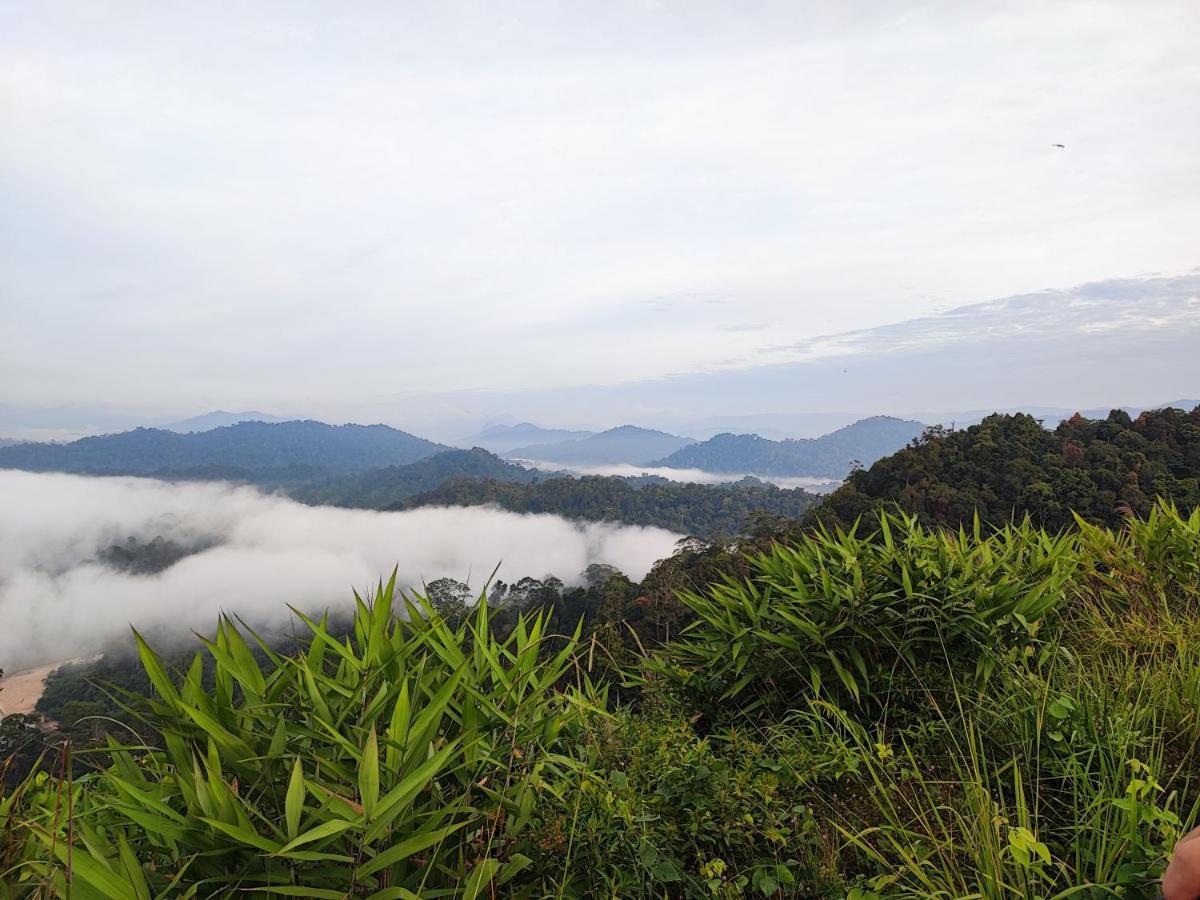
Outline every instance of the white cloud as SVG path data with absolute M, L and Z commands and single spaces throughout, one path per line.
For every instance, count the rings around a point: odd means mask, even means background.
M 526 466 L 549 472 L 565 471 L 580 475 L 627 477 L 636 477 L 645 475 L 662 477 L 675 482 L 703 484 L 718 484 L 736 482 L 750 476 L 783 488 L 802 488 L 813 492 L 828 493 L 835 489 L 841 482 L 825 478 L 801 476 L 789 477 L 744 473 L 716 473 L 694 468 L 684 468 L 641 466 L 629 464 L 575 465 L 539 460 L 514 459 L 514 461 Z
M 606 562 L 639 580 L 657 559 L 669 556 L 680 536 L 664 530 L 602 523 L 576 524 L 551 515 L 521 515 L 490 508 L 432 508 L 403 512 L 378 512 L 304 506 L 284 498 L 217 483 L 167 483 L 149 479 L 85 477 L 0 471 L 0 646 L 0 669 L 11 671 L 39 662 L 64 659 L 99 649 L 134 625 L 140 629 L 208 629 L 222 608 L 276 624 L 287 619 L 286 603 L 308 610 L 347 608 L 353 588 L 366 588 L 398 566 L 398 584 L 411 587 L 446 575 L 467 582 L 477 591 L 496 566 L 504 580 L 553 574 L 572 584 L 591 562 Z M 99 564 L 97 552 L 130 536 L 146 541 L 158 536 L 186 543 L 205 540 L 219 542 L 154 576 L 130 575 Z
M 1148 270 L 1179 271 L 1193 266 L 1200 205 L 1195 17 L 1189 2 L 972 5 L 636 4 L 364 4 L 353 12 L 268 2 L 234 16 L 216 5 L 127 9 L 51 1 L 15 11 L 0 43 L 0 229 L 0 401 L 44 404 L 124 398 L 179 407 L 267 405 L 326 414 L 348 400 L 403 391 L 525 390 L 544 384 L 600 384 L 769 363 L 763 344 L 781 345 L 918 317 L 950 304 Z M 669 316 L 646 308 L 652 298 L 678 301 Z

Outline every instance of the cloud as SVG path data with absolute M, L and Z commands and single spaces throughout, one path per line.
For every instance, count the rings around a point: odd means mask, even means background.
M 606 562 L 639 580 L 657 559 L 669 556 L 680 536 L 664 530 L 601 523 L 577 524 L 551 515 L 520 515 L 489 508 L 433 508 L 402 512 L 378 512 L 305 506 L 249 488 L 209 483 L 167 483 L 150 479 L 102 478 L 0 471 L 0 644 L 0 667 L 8 671 L 95 651 L 127 633 L 130 623 L 141 629 L 208 629 L 223 608 L 266 623 L 282 623 L 287 617 L 286 603 L 311 611 L 346 607 L 353 587 L 366 588 L 398 566 L 399 584 L 412 587 L 445 575 L 467 582 L 477 591 L 498 563 L 504 580 L 553 574 L 572 584 L 591 562 Z M 187 557 L 156 576 L 139 576 L 116 571 L 97 562 L 97 551 L 131 536 L 144 541 L 159 536 L 184 543 L 215 542 L 215 546 Z
M 520 464 L 548 472 L 565 471 L 580 475 L 635 477 L 646 475 L 662 477 L 675 482 L 703 484 L 717 484 L 734 482 L 750 477 L 777 485 L 782 488 L 801 488 L 814 492 L 827 493 L 835 489 L 841 482 L 824 478 L 799 476 L 787 477 L 742 473 L 738 474 L 709 472 L 701 469 L 642 466 L 630 464 L 574 465 L 539 460 L 513 459 Z
M 257 407 L 331 417 L 373 384 L 426 393 L 608 384 L 762 364 L 764 334 L 738 325 L 770 322 L 769 342 L 780 346 L 929 315 L 937 303 L 970 301 L 1139 271 L 1179 271 L 1196 264 L 1198 117 L 1194 115 L 1195 3 L 983 4 L 605 3 L 486 5 L 462 3 L 358 4 L 352 9 L 268 0 L 235 17 L 216 4 L 138 6 L 114 16 L 91 3 L 26 3 L 0 35 L 0 379 L 0 401 L 37 406 L 116 400 L 192 409 Z
M 769 350 L 767 354 L 783 361 L 805 362 L 842 357 L 949 348 L 953 345 L 997 342 L 1062 341 L 1103 332 L 1120 332 L 1133 348 L 1144 333 L 1200 331 L 1200 271 L 1173 277 L 1117 279 L 1085 284 L 1069 289 L 1043 291 L 954 308 L 934 315 L 885 326 L 832 335 Z

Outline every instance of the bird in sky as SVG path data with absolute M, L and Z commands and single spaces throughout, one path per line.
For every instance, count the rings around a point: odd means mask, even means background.
M 1060 149 L 1065 149 L 1065 145 L 1060 143 L 1055 143 L 1051 145 L 1053 146 L 1052 147 Z

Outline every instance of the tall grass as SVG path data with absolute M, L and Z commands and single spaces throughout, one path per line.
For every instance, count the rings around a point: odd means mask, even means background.
M 228 617 L 204 648 L 216 676 L 207 688 L 201 659 L 173 676 L 139 637 L 139 650 L 156 692 L 145 725 L 158 739 L 142 746 L 109 745 L 95 754 L 96 771 L 76 778 L 69 758 L 0 799 L 0 896 L 149 897 L 252 896 L 365 897 L 932 897 L 998 900 L 1151 896 L 1175 841 L 1200 814 L 1200 516 L 1160 505 L 1149 518 L 1116 531 L 1085 526 L 1055 535 L 1021 524 L 995 530 L 936 532 L 904 516 L 884 515 L 868 528 L 817 531 L 749 559 L 748 575 L 680 595 L 697 617 L 677 642 L 647 654 L 627 678 L 642 691 L 636 705 L 615 709 L 579 670 L 578 636 L 551 636 L 544 616 L 526 616 L 503 640 L 493 634 L 486 605 L 458 626 L 386 584 L 357 606 L 350 635 L 300 616 L 311 639 L 301 652 L 281 657 Z
M 259 641 L 257 656 L 236 621 L 222 618 L 214 640 L 203 641 L 215 667 L 214 687 L 202 689 L 200 653 L 182 680 L 173 679 L 139 635 L 138 650 L 156 691 L 149 723 L 161 738 L 161 746 L 109 746 L 101 752 L 104 769 L 76 781 L 39 778 L 2 802 L 9 822 L 1 880 L 5 896 L 99 896 L 132 900 L 239 893 L 311 897 L 475 897 L 513 879 L 530 860 L 513 849 L 541 796 L 574 761 L 559 752 L 584 709 L 602 701 L 586 683 L 559 689 L 571 670 L 576 641 L 567 638 L 555 653 L 546 652 L 546 620 L 540 615 L 520 620 L 506 640 L 498 640 L 489 632 L 487 607 L 482 601 L 474 621 L 453 630 L 417 597 L 393 610 L 398 595 L 390 582 L 366 602 L 357 597 L 352 634 L 340 640 L 326 623 L 297 614 L 312 634 L 308 647 L 294 656 L 280 657 Z

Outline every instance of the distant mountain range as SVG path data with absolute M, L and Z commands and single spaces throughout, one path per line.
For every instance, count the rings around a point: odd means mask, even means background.
M 579 440 L 593 436 L 596 432 L 546 428 L 527 422 L 514 425 L 495 424 L 490 425 L 474 435 L 457 442 L 465 447 L 481 447 L 495 453 L 504 453 L 529 445 Z
M 161 426 L 166 430 L 182 433 L 200 432 L 238 424 L 242 422 L 254 422 L 277 423 L 290 421 L 284 417 L 275 416 L 256 411 L 232 412 L 219 410 Z
M 725 433 L 742 434 L 751 433 L 771 439 L 805 438 L 818 437 L 863 418 L 863 413 L 828 412 L 824 413 L 769 413 L 713 416 L 673 426 L 682 432 L 704 440 Z
M 690 468 L 719 473 L 740 473 L 780 477 L 821 476 L 839 479 L 846 477 L 855 462 L 867 466 L 907 445 L 924 431 L 926 426 L 922 422 L 877 416 L 859 421 L 818 438 L 776 441 L 753 434 L 720 434 L 706 441 L 685 447 L 658 461 L 654 465 L 672 468 Z
M 624 425 L 580 439 L 523 446 L 501 454 L 508 458 L 534 460 L 569 465 L 597 465 L 620 464 L 647 465 L 653 461 L 694 443 L 694 439 L 628 425 Z
M 198 478 L 224 478 L 262 483 L 306 481 L 387 466 L 410 464 L 450 448 L 383 425 L 351 425 L 335 426 L 313 421 L 294 421 L 281 423 L 248 422 L 185 434 L 159 429 L 142 429 L 116 434 L 85 438 L 66 444 L 27 443 L 0 448 L 0 468 L 97 474 Z

